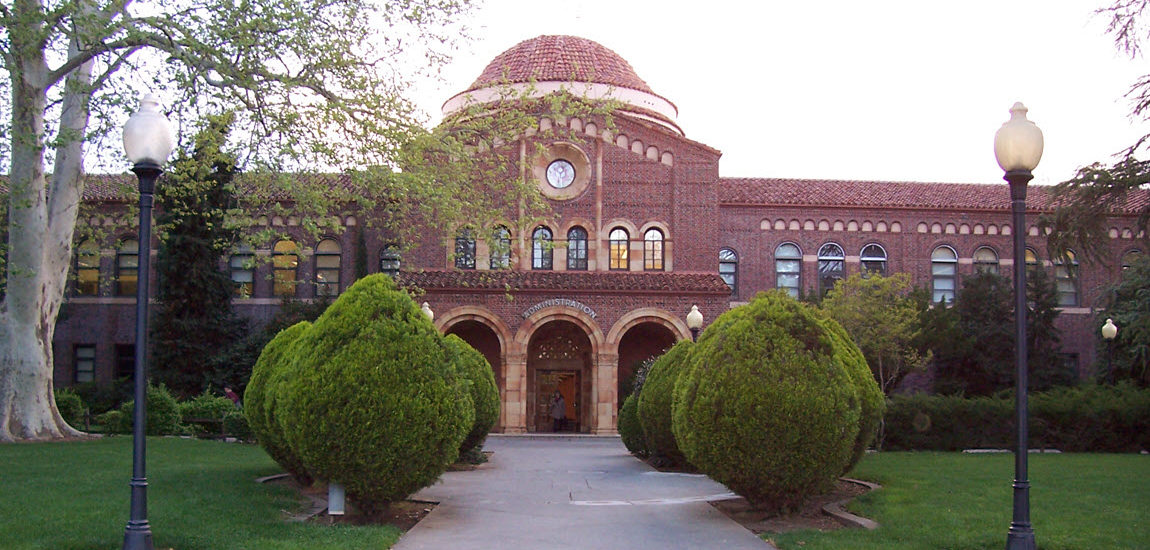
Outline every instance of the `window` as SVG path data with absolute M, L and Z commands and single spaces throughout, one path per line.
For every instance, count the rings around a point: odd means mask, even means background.
M 999 260 L 997 252 L 989 247 L 980 247 L 974 252 L 973 259 L 974 268 L 976 272 L 983 272 L 987 273 L 998 274 Z
M 92 344 L 83 344 L 74 346 L 74 380 L 77 383 L 92 382 L 95 380 L 95 361 L 96 347 Z
M 866 276 L 870 274 L 875 274 L 884 277 L 886 273 L 887 255 L 884 249 L 879 244 L 869 244 L 864 247 L 860 254 L 860 259 L 862 270 L 862 275 Z
M 315 253 L 315 279 L 317 296 L 335 296 L 339 294 L 340 288 L 340 280 L 341 252 L 340 245 L 333 239 L 324 239 L 318 243 Z
M 76 279 L 75 288 L 75 294 L 79 296 L 95 296 L 99 294 L 100 258 L 99 249 L 95 242 L 90 240 L 82 243 L 77 247 L 74 270 Z
M 293 297 L 295 293 L 295 286 L 299 261 L 298 247 L 294 242 L 287 240 L 280 240 L 274 244 L 272 252 L 273 276 L 273 294 L 278 297 Z
M 791 297 L 799 298 L 801 279 L 801 265 L 802 255 L 798 246 L 791 243 L 785 243 L 778 246 L 775 251 L 776 275 L 776 288 L 785 290 Z
M 132 239 L 123 241 L 121 246 L 117 252 L 116 261 L 116 296 L 133 296 L 137 295 L 138 275 L 138 252 L 139 244 L 137 240 Z
M 588 235 L 585 229 L 576 225 L 570 229 L 567 234 L 568 247 L 567 250 L 567 270 L 588 270 L 587 239 Z
M 500 226 L 493 231 L 493 236 L 492 244 L 490 248 L 490 269 L 507 269 L 510 265 L 511 241 L 511 235 L 509 230 L 505 227 Z
M 401 257 L 399 247 L 395 244 L 386 244 L 380 252 L 380 272 L 386 274 L 394 279 L 399 273 L 401 265 Z
M 116 361 L 115 366 L 115 378 L 120 379 L 120 378 L 133 377 L 135 372 L 135 344 L 115 344 L 115 357 Z
M 1027 248 L 1025 251 L 1025 262 L 1027 270 L 1031 271 L 1039 268 L 1040 264 L 1037 253 L 1033 249 Z
M 729 248 L 724 248 L 719 251 L 719 274 L 726 284 L 730 287 L 732 296 L 737 293 L 738 259 L 736 252 Z
M 825 296 L 834 286 L 837 281 L 843 279 L 844 265 L 844 254 L 842 249 L 838 244 L 828 243 L 820 247 L 818 254 L 819 292 Z
M 660 271 L 664 269 L 664 237 L 662 232 L 654 227 L 646 231 L 644 235 L 644 270 L 651 271 Z
M 1125 271 L 1133 266 L 1138 260 L 1141 254 L 1141 252 L 1137 250 L 1133 250 L 1126 253 L 1122 256 L 1121 266 L 1122 271 Z
M 532 238 L 532 269 L 539 270 L 548 270 L 553 268 L 553 262 L 552 233 L 550 229 L 540 226 L 533 231 Z
M 1077 278 L 1077 269 L 1078 265 L 1074 251 L 1067 250 L 1064 259 L 1059 261 L 1054 264 L 1054 268 L 1055 284 L 1058 295 L 1058 305 L 1062 307 L 1073 307 L 1078 305 Z
M 251 248 L 246 245 L 242 245 L 229 257 L 229 268 L 235 296 L 241 298 L 249 298 L 253 296 L 254 292 L 254 254 Z
M 953 302 L 955 295 L 957 272 L 957 253 L 951 248 L 947 246 L 940 246 L 933 251 L 931 257 L 932 279 L 932 302 Z
M 629 260 L 628 256 L 629 248 L 629 236 L 626 230 L 621 228 L 614 228 L 609 235 L 609 255 L 610 257 L 609 270 L 629 270 Z
M 475 257 L 476 253 L 476 242 L 472 232 L 468 229 L 462 229 L 455 238 L 454 264 L 457 269 L 476 269 Z

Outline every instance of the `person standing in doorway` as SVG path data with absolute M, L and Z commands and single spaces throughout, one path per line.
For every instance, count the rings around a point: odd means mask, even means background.
M 551 401 L 550 415 L 553 420 L 553 431 L 558 432 L 563 431 L 565 427 L 566 419 L 565 400 L 560 392 L 556 389 Z

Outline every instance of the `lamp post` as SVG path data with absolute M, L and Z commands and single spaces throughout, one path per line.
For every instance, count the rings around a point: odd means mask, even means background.
M 994 149 L 997 162 L 1005 172 L 1004 178 L 1009 184 L 1012 208 L 1014 237 L 1013 250 L 1015 309 L 1016 426 L 1015 475 L 1013 486 L 1013 515 L 1006 546 L 1007 550 L 1036 550 L 1036 542 L 1029 516 L 1029 483 L 1027 475 L 1028 443 L 1027 393 L 1028 389 L 1026 322 L 1027 307 L 1025 278 L 1026 274 L 1025 253 L 1025 203 L 1027 184 L 1033 177 L 1032 172 L 1041 158 L 1043 147 L 1043 135 L 1037 126 L 1026 118 L 1027 108 L 1020 101 L 1010 108 L 1011 117 L 995 134 Z
M 693 305 L 686 317 L 686 323 L 691 332 L 693 342 L 696 342 L 698 334 L 703 322 L 703 317 L 701 313 L 698 309 L 697 305 Z
M 1112 352 L 1113 342 L 1116 337 L 1118 332 L 1118 328 L 1109 317 L 1101 329 L 1101 334 L 1107 345 L 1107 377 L 1112 377 Z
M 145 459 L 146 369 L 148 320 L 147 316 L 150 260 L 151 214 L 155 182 L 162 172 L 161 164 L 166 162 L 174 147 L 170 124 L 160 111 L 158 100 L 150 93 L 142 98 L 140 110 L 131 116 L 123 130 L 124 149 L 128 158 L 133 164 L 132 171 L 138 176 L 139 194 L 139 225 L 134 382 L 133 473 L 130 483 L 131 489 L 130 517 L 125 530 L 123 549 L 153 549 L 152 535 L 147 518 Z

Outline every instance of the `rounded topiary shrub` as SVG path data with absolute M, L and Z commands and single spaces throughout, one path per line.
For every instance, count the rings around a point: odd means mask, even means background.
M 645 436 L 648 450 L 654 455 L 676 464 L 682 464 L 685 460 L 676 442 L 672 428 L 672 405 L 675 382 L 685 366 L 688 354 L 693 344 L 690 340 L 684 340 L 677 343 L 666 352 L 655 360 L 647 374 L 643 389 L 638 400 L 638 418 Z
M 451 334 L 445 340 L 453 356 L 455 365 L 463 377 L 470 381 L 470 393 L 475 409 L 475 418 L 470 430 L 460 447 L 459 453 L 462 455 L 481 445 L 499 418 L 500 408 L 499 395 L 492 367 L 485 357 L 457 335 Z
M 290 447 L 276 418 L 276 408 L 294 366 L 291 360 L 292 355 L 287 351 L 312 324 L 307 321 L 302 321 L 281 331 L 266 344 L 255 364 L 243 398 L 245 415 L 252 434 L 272 459 L 303 484 L 310 484 L 311 478 L 301 460 Z
M 629 452 L 640 457 L 648 456 L 645 437 L 637 415 L 638 399 L 636 394 L 632 393 L 625 399 L 622 407 L 619 412 L 617 428 L 623 443 Z
M 781 292 L 761 293 L 752 302 L 724 313 L 710 325 L 688 355 L 688 364 L 676 383 L 673 405 L 673 430 L 680 449 L 690 463 L 760 507 L 789 509 L 800 504 L 805 497 L 829 489 L 849 460 L 859 429 L 861 405 L 857 387 L 845 367 L 841 342 L 830 334 L 812 309 Z
M 852 340 L 840 324 L 832 319 L 824 319 L 824 325 L 830 335 L 838 341 L 839 347 L 844 353 L 839 355 L 848 374 L 857 389 L 861 404 L 859 431 L 852 448 L 851 458 L 840 473 L 845 474 L 853 469 L 865 454 L 867 448 L 873 443 L 882 422 L 885 409 L 885 398 L 862 352 Z
M 284 400 L 276 403 L 275 414 L 290 445 L 312 475 L 321 480 L 342 484 L 350 500 L 366 514 L 373 514 L 391 501 L 401 499 L 434 482 L 458 456 L 459 447 L 474 421 L 474 407 L 465 381 L 456 371 L 446 344 L 430 321 L 406 293 L 397 290 L 385 275 L 365 276 L 347 290 L 299 338 L 290 350 L 296 364 L 285 384 Z

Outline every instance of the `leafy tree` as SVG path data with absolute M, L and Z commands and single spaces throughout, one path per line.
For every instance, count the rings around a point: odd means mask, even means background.
M 909 274 L 901 273 L 887 277 L 855 274 L 835 285 L 822 302 L 822 309 L 843 327 L 862 351 L 883 393 L 889 393 L 909 372 L 924 369 L 931 359 L 930 352 L 922 353 L 914 345 L 919 329 L 919 311 L 910 295 L 912 289 Z
M 214 0 L 19 0 L 0 3 L 0 52 L 3 94 L 0 110 L 11 118 L 0 123 L 0 159 L 10 165 L 6 278 L 6 293 L 0 307 L 0 441 L 48 439 L 79 435 L 58 414 L 52 393 L 52 342 L 56 317 L 62 302 L 86 166 L 86 147 L 109 159 L 105 144 L 127 115 L 124 100 L 143 84 L 171 100 L 178 121 L 237 108 L 238 140 L 251 164 L 293 168 L 318 166 L 338 170 L 352 166 L 395 166 L 414 135 L 425 134 L 411 104 L 400 96 L 406 88 L 398 64 L 424 57 L 432 69 L 444 61 L 442 47 L 454 43 L 452 22 L 466 9 L 463 1 L 373 2 L 369 0 L 300 0 L 295 2 Z M 427 205 L 446 197 L 466 204 L 468 192 L 445 177 L 442 185 L 426 186 L 416 173 L 381 169 L 367 173 L 399 190 L 391 195 L 422 199 L 421 189 L 432 188 Z M 311 200 L 296 202 L 324 213 L 341 197 L 295 191 Z M 267 187 L 305 186 L 308 178 L 267 178 Z
M 1131 379 L 1143 387 L 1150 386 L 1150 255 L 1141 255 L 1129 268 L 1123 271 L 1121 280 L 1107 290 L 1105 308 L 1099 315 L 1099 319 L 1111 318 L 1119 328 L 1116 338 L 1110 345 L 1113 349 L 1100 349 L 1100 356 L 1109 356 L 1111 365 L 1110 371 L 1105 373 L 1105 379 L 1114 382 L 1124 379 Z
M 935 391 L 947 394 L 988 395 L 998 391 L 1012 388 L 1014 383 L 1014 297 L 1012 280 L 996 274 L 981 272 L 965 278 L 952 308 L 933 308 L 923 313 L 924 337 L 919 340 L 921 346 L 933 350 L 936 368 Z M 1059 333 L 1054 324 L 1057 314 L 1057 295 L 1050 277 L 1042 270 L 1032 270 L 1027 276 L 1028 298 L 1027 326 L 1028 364 L 1031 388 L 1037 390 L 1074 382 L 1074 374 L 1065 368 L 1058 355 Z
M 157 378 L 178 395 L 188 398 L 205 390 L 214 374 L 231 370 L 221 360 L 223 352 L 245 336 L 247 323 L 232 312 L 233 285 L 228 274 L 220 270 L 220 258 L 228 252 L 237 237 L 236 229 L 227 226 L 228 208 L 234 201 L 233 184 L 235 157 L 223 151 L 232 119 L 230 115 L 209 117 L 203 130 L 197 135 L 193 151 L 181 154 L 171 165 L 167 182 L 157 190 L 160 208 L 156 219 L 161 238 L 157 258 L 158 281 L 157 296 L 159 304 L 152 327 L 152 366 Z M 221 384 L 243 388 L 234 380 L 226 380 Z M 248 370 L 233 378 L 247 379 Z

